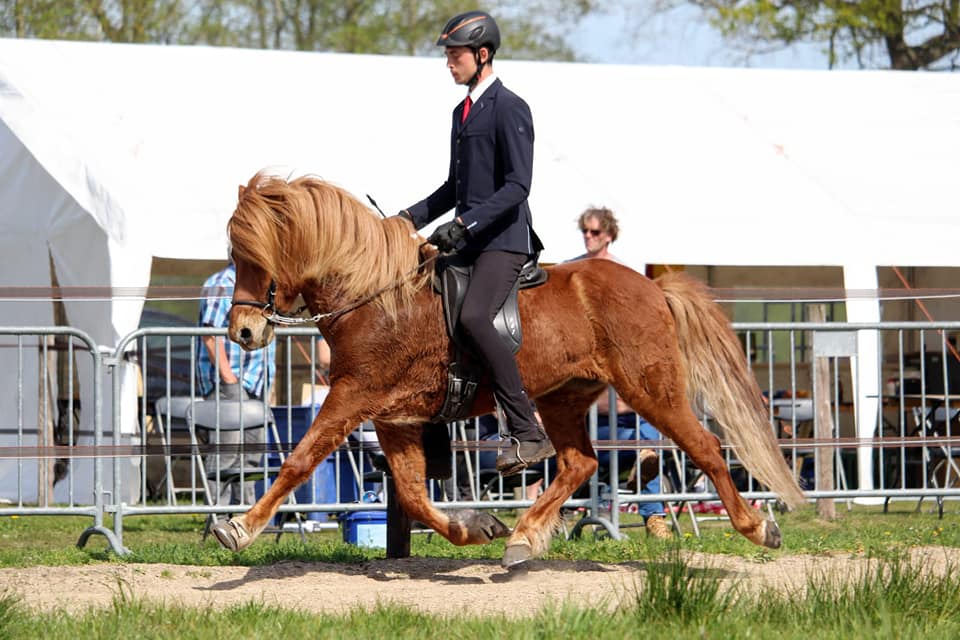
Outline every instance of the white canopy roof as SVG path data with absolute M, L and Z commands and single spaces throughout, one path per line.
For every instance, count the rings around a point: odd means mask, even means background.
M 746 70 L 511 62 L 495 64 L 501 79 L 531 103 L 538 137 L 531 205 L 536 226 L 546 245 L 544 260 L 562 260 L 582 252 L 574 219 L 589 203 L 611 206 L 622 220 L 623 233 L 614 250 L 629 262 L 785 265 L 893 264 L 956 265 L 955 251 L 942 238 L 957 237 L 960 221 L 955 195 L 960 144 L 960 82 L 956 75 L 892 72 Z M 105 232 L 117 252 L 187 258 L 223 256 L 225 222 L 235 203 L 236 186 L 267 165 L 317 174 L 362 195 L 370 192 L 389 214 L 429 193 L 446 172 L 449 113 L 464 91 L 450 80 L 441 59 L 0 39 L 0 119 L 9 131 L 4 139 L 4 204 L 14 190 L 33 201 L 49 201 L 46 218 L 26 220 L 4 205 L 1 228 L 48 235 L 69 212 L 50 206 L 68 196 Z M 26 157 L 9 153 L 18 142 L 52 180 L 42 188 L 27 183 Z M 114 285 L 139 284 L 144 270 L 123 270 Z

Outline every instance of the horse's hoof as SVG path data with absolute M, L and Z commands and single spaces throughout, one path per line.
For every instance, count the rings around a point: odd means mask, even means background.
M 514 568 L 532 558 L 532 551 L 531 547 L 525 544 L 515 544 L 513 545 L 508 545 L 505 550 L 501 565 L 505 568 Z
M 244 524 L 232 518 L 231 520 L 224 522 L 219 522 L 210 529 L 220 544 L 225 548 L 235 552 L 241 551 L 251 544 L 252 539 Z
M 498 538 L 510 536 L 511 531 L 509 527 L 490 513 L 468 509 L 459 511 L 457 519 L 467 529 L 469 538 L 473 540 L 479 540 L 486 543 Z
M 487 512 L 475 512 L 474 516 L 468 520 L 468 525 L 471 531 L 477 530 L 479 532 L 490 540 L 503 537 L 507 537 L 511 534 L 511 530 L 508 526 L 493 515 Z
M 764 546 L 774 549 L 780 548 L 782 541 L 781 533 L 777 524 L 772 520 L 765 520 L 765 529 Z

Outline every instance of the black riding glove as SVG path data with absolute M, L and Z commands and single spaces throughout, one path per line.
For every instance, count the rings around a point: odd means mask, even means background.
M 439 225 L 426 241 L 437 247 L 441 252 L 448 253 L 456 249 L 457 245 L 466 237 L 466 227 L 456 220 Z
M 405 219 L 415 226 L 416 226 L 410 213 L 406 210 L 402 210 L 395 215 Z

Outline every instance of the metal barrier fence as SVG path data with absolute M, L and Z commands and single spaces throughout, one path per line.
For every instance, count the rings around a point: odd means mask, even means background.
M 90 516 L 94 522 L 80 534 L 78 545 L 83 546 L 92 534 L 104 535 L 116 552 L 123 552 L 122 539 L 105 527 L 106 495 L 115 495 L 117 484 L 109 494 L 104 486 L 104 457 L 101 452 L 104 438 L 102 404 L 102 361 L 94 340 L 84 332 L 66 327 L 38 328 L 24 327 L 0 327 L 0 369 L 14 375 L 16 383 L 7 387 L 0 426 L 0 469 L 0 485 L 8 492 L 15 486 L 12 497 L 0 499 L 0 516 L 41 515 Z M 76 393 L 78 364 L 85 369 L 90 383 L 82 398 Z M 34 382 L 37 404 L 25 405 L 25 382 L 29 378 Z M 54 354 L 60 354 L 69 365 L 57 376 L 51 366 Z M 93 414 L 81 423 L 78 414 L 82 404 L 93 408 Z M 54 491 L 54 485 L 60 476 L 66 481 L 58 497 Z M 33 502 L 24 499 L 33 492 Z M 84 480 L 89 483 L 84 494 Z M 92 448 L 84 443 L 92 440 Z M 83 367 L 86 357 L 90 362 Z
M 103 534 L 116 553 L 123 553 L 123 518 L 156 514 L 203 514 L 211 518 L 247 510 L 311 422 L 323 397 L 323 387 L 316 383 L 316 332 L 309 329 L 281 329 L 277 331 L 279 368 L 271 397 L 248 402 L 256 411 L 241 411 L 235 420 L 228 401 L 200 399 L 196 374 L 196 342 L 200 336 L 223 335 L 224 331 L 204 328 L 143 328 L 125 337 L 111 353 L 99 353 L 89 336 L 69 328 L 0 328 L 6 370 L 17 372 L 15 425 L 1 423 L 0 471 L 9 504 L 0 504 L 0 515 L 84 515 L 94 518 L 77 543 L 83 545 L 92 533 Z M 734 325 L 768 402 L 770 424 L 809 499 L 880 501 L 933 498 L 942 515 L 944 501 L 960 496 L 960 449 L 955 442 L 960 418 L 960 362 L 947 336 L 960 330 L 960 323 L 743 323 Z M 685 526 L 679 515 L 686 514 L 694 531 L 698 531 L 698 513 L 718 511 L 716 494 L 683 452 L 664 439 L 644 439 L 637 416 L 597 415 L 595 407 L 586 421 L 602 462 L 597 474 L 564 507 L 580 514 L 569 532 L 571 536 L 592 525 L 620 538 L 622 512 L 639 510 L 645 503 L 660 503 L 676 527 Z M 339 526 L 329 515 L 383 509 L 383 476 L 374 465 L 380 452 L 370 427 L 362 426 L 282 507 L 277 529 L 301 533 Z M 443 482 L 431 481 L 428 488 L 439 508 L 526 508 L 556 473 L 552 463 L 514 479 L 503 479 L 491 469 L 496 455 L 495 419 L 475 419 L 449 425 L 454 445 L 453 478 Z M 645 448 L 659 451 L 661 488 L 652 492 L 623 486 L 639 452 Z M 775 498 L 757 485 L 727 448 L 728 464 L 743 495 L 751 501 Z M 62 489 L 51 492 L 46 470 L 54 459 L 70 461 Z M 93 405 L 93 413 L 78 421 L 70 392 L 80 379 L 84 407 Z M 81 463 L 91 465 L 89 505 L 76 492 Z M 54 420 L 66 436 L 51 446 L 43 437 Z M 66 372 L 52 373 L 48 352 L 62 353 Z M 130 394 L 130 372 L 137 364 L 142 374 L 138 393 Z M 103 414 L 104 380 L 109 380 L 109 413 Z M 23 410 L 25 396 L 37 400 L 35 411 Z M 37 476 L 35 495 L 24 478 Z M 712 430 L 708 406 L 701 419 Z M 53 395 L 61 399 L 55 421 Z M 108 514 L 113 518 L 112 531 L 103 525 Z M 212 409 L 205 420 L 200 409 Z

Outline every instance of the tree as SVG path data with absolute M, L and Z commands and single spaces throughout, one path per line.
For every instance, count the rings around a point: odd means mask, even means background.
M 90 26 L 84 16 L 80 0 L 65 1 L 53 0 L 16 0 L 0 2 L 0 34 L 22 38 L 26 37 L 45 38 L 62 38 L 87 31 Z
M 886 67 L 902 70 L 957 70 L 960 59 L 960 0 L 921 1 L 915 0 L 658 0 L 658 8 L 662 11 L 674 8 L 680 4 L 692 4 L 700 8 L 711 24 L 729 40 L 751 50 L 757 46 L 771 50 L 802 42 L 823 43 L 831 67 L 842 61 L 855 60 L 860 67 Z
M 230 32 L 240 46 L 362 53 L 418 55 L 429 55 L 435 52 L 434 44 L 441 28 L 450 17 L 464 10 L 463 3 L 458 0 L 238 0 L 213 4 L 228 6 L 230 14 L 238 17 L 238 28 Z M 508 57 L 559 60 L 572 60 L 575 56 L 565 39 L 569 30 L 599 3 L 592 0 L 493 0 L 487 3 L 488 9 L 497 18 L 504 36 L 502 50 Z M 208 34 L 207 41 L 212 44 L 226 44 Z
M 465 9 L 459 0 L 33 0 L 0 0 L 0 35 L 27 37 L 186 44 L 361 53 L 421 55 L 434 54 L 436 37 L 446 20 Z M 573 60 L 575 55 L 565 39 L 571 28 L 604 0 L 489 0 L 485 5 L 496 16 L 504 34 L 502 56 L 517 59 Z
M 183 3 L 176 0 L 85 0 L 82 4 L 96 23 L 104 40 L 117 42 L 145 43 L 149 42 L 171 44 L 179 41 L 186 13 Z

